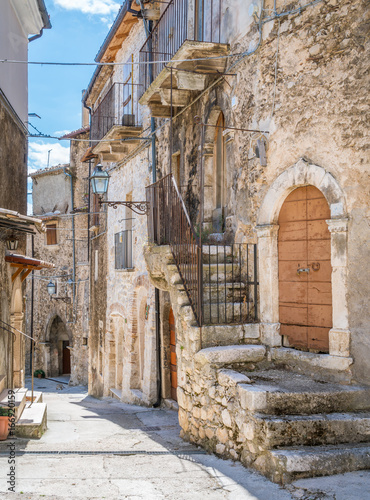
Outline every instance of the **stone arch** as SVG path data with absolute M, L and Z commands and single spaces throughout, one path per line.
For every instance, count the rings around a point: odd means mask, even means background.
M 232 123 L 232 119 L 230 115 L 229 107 L 220 96 L 218 100 L 221 105 L 214 105 L 208 111 L 205 118 L 203 154 L 204 174 L 204 220 L 208 225 L 212 225 L 214 232 L 223 232 L 227 215 L 227 208 L 230 194 L 228 176 L 232 169 L 230 163 L 233 157 L 232 132 L 226 128 Z M 220 126 L 221 122 L 225 128 L 221 130 L 216 126 Z M 221 201 L 216 193 L 221 192 Z
M 340 186 L 332 174 L 321 167 L 300 159 L 298 162 L 280 174 L 271 184 L 263 200 L 258 214 L 256 230 L 258 239 L 260 309 L 261 331 L 262 341 L 267 345 L 281 347 L 279 315 L 278 264 L 278 247 L 277 243 L 279 227 L 277 223 L 281 207 L 288 194 L 298 187 L 309 185 L 314 186 L 322 192 L 330 206 L 331 218 L 327 222 L 331 236 L 332 292 L 333 314 L 333 327 L 329 333 L 329 355 L 345 357 L 350 357 L 350 334 L 348 322 L 347 287 L 347 239 L 348 221 L 344 194 Z
M 333 175 L 322 167 L 312 164 L 300 158 L 298 162 L 280 174 L 273 182 L 270 186 L 262 202 L 258 215 L 257 225 L 276 224 L 282 204 L 291 191 L 298 187 L 308 185 L 312 185 L 319 189 L 324 195 L 331 209 L 331 218 L 338 218 L 346 217 L 346 206 L 344 194 L 341 188 Z
M 63 367 L 63 358 L 67 354 L 63 352 L 65 344 L 68 345 L 70 356 L 72 359 L 73 349 L 73 336 L 71 331 L 63 314 L 53 311 L 49 316 L 46 323 L 45 334 L 45 341 L 40 346 L 42 350 L 41 357 L 44 371 L 48 375 L 52 377 L 60 375 L 64 372 Z M 71 370 L 73 365 L 71 358 L 70 360 Z

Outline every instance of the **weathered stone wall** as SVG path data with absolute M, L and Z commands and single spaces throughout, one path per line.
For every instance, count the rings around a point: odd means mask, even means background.
M 52 169 L 36 177 L 37 185 L 33 192 L 34 207 L 50 212 L 54 209 L 55 215 L 42 217 L 46 223 L 57 223 L 57 245 L 46 245 L 46 234 L 41 234 L 34 236 L 34 257 L 55 264 L 55 269 L 45 269 L 34 274 L 34 337 L 38 342 L 35 349 L 35 369 L 42 368 L 48 376 L 56 376 L 61 367 L 61 340 L 68 340 L 71 354 L 71 376 L 70 381 L 71 385 L 88 383 L 89 314 L 88 215 L 83 212 L 87 212 L 88 198 L 84 196 L 86 190 L 89 165 L 80 161 L 86 147 L 86 143 L 71 140 L 71 164 L 66 167 L 66 171 L 72 174 L 74 204 L 72 208 L 71 187 L 71 178 L 62 170 L 56 173 Z M 66 303 L 61 300 L 50 299 L 46 286 L 50 280 L 57 284 L 57 297 L 69 297 L 70 302 Z M 29 279 L 27 296 L 28 324 L 30 324 L 31 283 Z M 60 319 L 64 325 L 60 336 L 53 326 Z M 88 133 L 83 133 L 78 136 L 79 139 L 88 139 Z M 29 241 L 29 256 L 32 251 L 31 239 Z M 29 344 L 28 346 L 27 361 L 29 358 Z M 75 283 L 68 284 L 68 279 Z M 71 213 L 74 208 L 76 212 Z
M 227 134 L 226 182 L 227 202 L 226 230 L 239 242 L 257 242 L 257 236 L 254 230 L 261 204 L 272 182 L 300 158 L 322 167 L 334 177 L 344 194 L 348 219 L 348 237 L 347 296 L 351 337 L 350 355 L 354 358 L 353 372 L 356 379 L 368 383 L 370 379 L 366 359 L 369 355 L 370 345 L 365 323 L 365 297 L 368 291 L 368 271 L 365 267 L 365 241 L 368 237 L 368 197 L 369 183 L 366 165 L 367 154 L 365 137 L 367 92 L 365 82 L 367 43 L 365 39 L 367 11 L 365 1 L 356 2 L 331 0 L 320 2 L 294 14 L 263 24 L 261 45 L 253 55 L 246 57 L 230 71 L 236 75 L 226 77 L 179 117 L 174 120 L 173 154 L 180 150 L 181 183 L 183 195 L 193 221 L 197 222 L 199 204 L 200 126 L 193 124 L 196 114 L 206 123 L 214 123 L 214 110 L 223 112 L 226 126 L 267 131 L 267 166 L 262 166 L 254 151 L 259 134 L 236 131 Z M 170 143 L 170 129 L 166 125 L 158 135 L 158 161 L 162 174 L 169 173 Z M 231 53 L 240 52 L 249 48 L 258 31 L 252 24 L 250 30 L 242 37 L 230 40 Z M 207 204 L 213 188 L 207 185 L 213 170 L 206 170 Z M 278 12 L 298 7 L 302 2 L 292 2 L 284 8 L 278 4 Z M 212 133 L 206 133 L 206 145 L 213 143 Z M 266 9 L 272 9 L 273 1 L 265 2 Z M 203 149 L 206 166 L 209 148 Z

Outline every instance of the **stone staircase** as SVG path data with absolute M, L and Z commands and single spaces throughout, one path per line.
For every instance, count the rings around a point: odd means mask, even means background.
M 9 407 L 9 403 L 10 401 L 14 402 L 15 418 L 15 435 L 24 438 L 40 438 L 47 428 L 47 409 L 46 405 L 42 400 L 42 393 L 34 391 L 33 402 L 31 400 L 31 392 L 25 388 L 18 388 L 14 389 L 14 399 L 10 400 L 9 396 L 13 393 L 5 387 L 0 394 L 0 407 Z
M 315 381 L 306 376 L 283 370 L 268 369 L 260 372 L 243 372 L 254 383 L 250 385 L 244 384 L 239 387 L 241 405 L 247 412 L 246 446 L 243 455 L 243 462 L 247 465 L 251 465 L 275 482 L 284 483 L 300 478 L 326 475 L 370 468 L 370 388 L 355 386 L 346 386 Z
M 286 483 L 298 478 L 328 475 L 370 468 L 370 388 L 329 382 L 324 379 L 317 380 L 291 369 L 276 358 L 276 349 L 261 345 L 260 324 L 254 323 L 223 325 L 212 315 L 215 323 L 198 327 L 180 276 L 168 246 L 146 248 L 145 256 L 151 280 L 156 287 L 169 292 L 175 317 L 178 342 L 178 389 L 179 419 L 182 437 L 224 457 L 239 460 L 248 467 L 253 467 L 274 482 Z M 232 280 L 239 272 L 237 261 L 234 269 L 230 269 L 230 253 L 225 259 L 216 253 L 221 249 L 211 247 L 211 257 L 204 263 L 206 282 L 204 286 L 204 305 L 213 304 L 217 296 L 217 284 L 227 283 L 226 296 L 235 285 Z M 245 293 L 242 300 L 230 303 L 245 307 L 247 302 Z M 225 272 L 220 274 L 220 262 Z M 217 259 L 219 268 L 217 277 Z

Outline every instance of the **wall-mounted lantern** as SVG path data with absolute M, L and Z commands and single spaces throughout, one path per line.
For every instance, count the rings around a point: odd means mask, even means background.
M 15 234 L 13 234 L 9 236 L 6 241 L 6 246 L 8 250 L 13 251 L 17 250 L 19 241 L 14 235 Z
M 107 193 L 110 175 L 107 172 L 102 170 L 102 165 L 98 164 L 95 168 L 93 173 L 90 178 L 92 189 L 94 194 L 101 196 Z M 101 205 L 105 204 L 116 209 L 120 204 L 129 208 L 134 212 L 140 215 L 147 215 L 149 207 L 149 203 L 145 201 L 103 201 L 100 197 L 99 204 Z
M 61 300 L 66 303 L 72 302 L 71 301 L 70 297 L 66 296 L 67 297 L 53 297 L 53 296 L 56 292 L 56 284 L 51 281 L 50 281 L 47 286 L 47 290 L 51 300 Z

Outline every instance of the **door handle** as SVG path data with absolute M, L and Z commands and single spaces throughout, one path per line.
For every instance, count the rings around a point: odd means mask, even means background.
M 310 272 L 310 268 L 309 267 L 307 268 L 298 268 L 297 271 L 297 275 L 299 275 L 304 272 L 308 273 Z
M 320 268 L 320 264 L 319 262 L 315 262 L 309 265 L 311 266 L 313 271 L 318 271 Z

